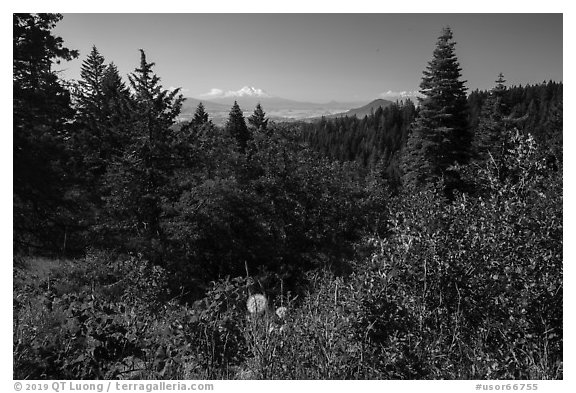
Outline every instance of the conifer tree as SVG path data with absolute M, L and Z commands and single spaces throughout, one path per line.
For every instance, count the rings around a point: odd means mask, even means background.
M 66 196 L 70 177 L 68 171 L 69 150 L 67 145 L 71 129 L 70 125 L 73 115 L 69 91 L 59 79 L 57 73 L 52 70 L 52 65 L 63 60 L 70 60 L 78 56 L 78 52 L 64 47 L 62 38 L 53 35 L 51 31 L 62 18 L 61 14 L 13 14 L 13 147 L 14 243 L 15 249 L 32 246 L 44 248 L 59 249 L 64 243 L 67 223 L 71 221 L 67 216 L 72 206 Z
M 141 124 L 144 128 L 149 143 L 159 142 L 167 138 L 170 131 L 169 128 L 175 121 L 180 112 L 183 100 L 180 89 L 175 89 L 171 91 L 163 89 L 160 83 L 160 78 L 151 71 L 155 63 L 147 63 L 145 52 L 141 49 L 141 53 L 140 68 L 135 69 L 133 73 L 129 75 L 129 79 L 133 92 L 135 103 L 135 110 L 140 117 Z
M 205 108 L 202 102 L 200 102 L 197 107 L 192 120 L 192 125 L 198 128 L 202 127 L 204 125 L 209 122 L 209 116 L 207 112 L 206 113 Z
M 102 90 L 104 75 L 106 70 L 105 59 L 99 52 L 97 48 L 93 46 L 91 51 L 87 58 L 83 61 L 80 74 L 82 79 L 79 82 L 79 90 L 77 94 L 77 110 L 81 116 L 92 118 L 96 115 L 101 113 L 103 96 Z M 100 119 L 90 119 L 97 121 Z
M 130 125 L 132 119 L 131 110 L 134 106 L 130 92 L 126 85 L 120 76 L 117 68 L 114 63 L 110 63 L 105 70 L 102 82 L 102 89 L 105 119 L 106 127 L 111 136 L 110 141 L 112 144 L 112 155 L 121 154 L 123 148 L 129 139 Z
M 76 181 L 80 188 L 78 192 L 84 194 L 84 201 L 96 206 L 98 211 L 102 208 L 104 195 L 103 178 L 114 157 L 121 157 L 130 139 L 131 123 L 130 94 L 120 76 L 114 64 L 106 65 L 104 58 L 94 45 L 92 50 L 82 64 L 81 77 L 75 94 L 76 100 L 76 109 L 75 130 L 73 142 L 77 165 Z M 95 209 L 85 209 L 86 211 Z
M 234 137 L 237 143 L 239 151 L 244 153 L 248 142 L 252 137 L 251 133 L 246 124 L 244 116 L 242 111 L 239 106 L 236 100 L 230 112 L 229 117 L 225 126 L 226 131 L 232 136 Z
M 420 101 L 419 115 L 413 125 L 404 154 L 402 168 L 404 173 L 403 178 L 404 185 L 409 188 L 418 188 L 426 184 L 434 183 L 441 178 L 449 178 L 451 174 L 447 169 L 455 163 L 463 164 L 469 159 L 470 153 L 471 137 L 467 122 L 466 89 L 464 85 L 465 81 L 461 81 L 461 69 L 455 53 L 455 44 L 451 29 L 446 27 L 439 38 L 431 60 L 423 74 L 420 91 L 425 96 Z M 457 179 L 448 179 L 449 183 L 448 188 L 457 187 Z
M 126 85 L 120 76 L 114 62 L 105 67 L 100 86 L 101 94 L 99 113 L 93 115 L 99 120 L 95 126 L 98 130 L 98 145 L 94 150 L 100 153 L 99 157 L 104 172 L 109 165 L 112 159 L 123 155 L 125 150 L 129 144 L 134 130 L 133 124 L 134 120 L 134 115 L 132 111 L 134 107 L 130 92 Z
M 265 113 L 262 108 L 260 103 L 258 103 L 255 109 L 253 114 L 247 119 L 250 125 L 255 131 L 265 133 L 263 134 L 268 134 L 268 128 L 267 130 L 268 120 L 265 116 Z
M 108 159 L 113 154 L 118 154 L 120 148 L 118 139 L 124 138 L 118 134 L 125 134 L 128 130 L 126 129 L 130 119 L 130 92 L 121 78 L 116 67 L 113 63 L 106 66 L 102 57 L 95 46 L 83 64 L 81 72 L 82 78 L 79 82 L 79 87 L 76 93 L 76 124 L 80 132 L 88 135 L 78 136 L 92 141 L 85 148 L 82 154 L 93 154 L 99 152 L 99 158 L 103 160 Z M 125 129 L 118 130 L 121 123 Z
M 179 141 L 179 150 L 181 157 L 188 157 L 183 161 L 189 161 L 192 157 L 190 156 L 191 152 L 190 148 L 192 144 L 196 143 L 201 135 L 206 134 L 211 134 L 211 130 L 213 130 L 214 126 L 208 115 L 202 102 L 200 101 L 191 120 L 180 127 L 178 134 Z
M 126 105 L 129 100 L 130 96 L 129 90 L 119 74 L 118 70 L 115 64 L 112 61 L 106 68 L 102 82 L 102 91 L 105 101 L 108 106 L 118 104 L 122 102 Z
M 201 101 L 198 105 L 191 121 L 181 127 L 180 133 L 183 138 L 190 141 L 190 138 L 195 138 L 201 134 L 205 130 L 213 128 L 213 123 L 209 120 L 209 116 L 202 102 Z
M 162 88 L 159 77 L 153 73 L 152 68 L 155 64 L 147 62 L 145 54 L 141 49 L 140 66 L 129 77 L 133 95 L 131 108 L 133 118 L 130 144 L 125 148 L 124 155 L 114 162 L 113 168 L 107 175 L 108 185 L 112 191 L 108 201 L 108 212 L 113 226 L 125 240 L 145 254 L 154 262 L 163 263 L 166 240 L 161 221 L 163 212 L 162 199 L 171 194 L 170 178 L 175 162 L 172 146 L 176 135 L 171 128 L 180 112 L 183 99 L 178 89 L 171 91 Z
M 506 92 L 505 80 L 502 73 L 500 73 L 495 86 L 490 92 L 482 107 L 480 119 L 478 127 L 474 137 L 474 142 L 478 155 L 483 158 L 490 154 L 493 156 L 501 152 L 501 145 L 503 134 L 506 128 L 507 117 L 507 109 L 502 97 Z
M 83 62 L 81 68 L 80 79 L 75 93 L 76 105 L 76 132 L 74 136 L 75 151 L 80 155 L 82 163 L 83 181 L 94 195 L 94 182 L 103 174 L 106 165 L 104 161 L 106 147 L 103 138 L 106 128 L 104 106 L 103 81 L 106 69 L 105 60 L 94 45 L 91 52 Z

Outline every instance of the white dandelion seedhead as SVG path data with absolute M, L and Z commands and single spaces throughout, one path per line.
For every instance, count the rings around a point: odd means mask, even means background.
M 284 319 L 286 316 L 287 312 L 287 308 L 282 306 L 278 308 L 277 309 L 275 313 L 280 319 Z
M 251 295 L 248 299 L 247 304 L 247 308 L 251 315 L 252 314 L 261 314 L 265 312 L 267 305 L 267 300 L 265 296 L 261 294 L 254 294 L 256 295 Z

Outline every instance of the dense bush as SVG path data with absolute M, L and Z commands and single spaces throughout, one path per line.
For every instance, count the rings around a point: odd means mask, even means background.
M 279 285 L 279 279 L 269 281 L 270 277 L 280 277 L 293 288 L 306 270 L 322 267 L 341 268 L 343 257 L 351 255 L 353 242 L 359 239 L 368 215 L 368 195 L 363 183 L 353 165 L 334 163 L 320 157 L 296 141 L 294 128 L 275 125 L 268 125 L 270 135 L 257 135 L 248 143 L 246 155 L 234 152 L 234 143 L 218 130 L 199 137 L 192 145 L 200 158 L 192 169 L 182 171 L 178 176 L 180 190 L 175 201 L 167 200 L 164 206 L 166 213 L 162 219 L 162 226 L 169 241 L 168 269 L 181 279 L 180 283 L 188 293 L 197 293 L 211 280 L 228 275 L 234 276 L 243 275 L 246 263 L 253 274 L 275 286 Z
M 113 378 L 126 367 L 123 362 L 134 356 L 142 357 L 142 352 L 137 345 L 141 327 L 152 320 L 151 314 L 164 298 L 166 285 L 161 271 L 138 258 L 132 257 L 125 260 L 110 260 L 108 255 L 89 254 L 85 260 L 72 264 L 64 262 L 58 263 L 42 277 L 30 276 L 26 270 L 17 270 L 15 274 L 14 301 L 14 376 L 21 379 L 34 378 L 70 379 L 75 378 Z M 146 309 L 146 315 L 137 311 Z
M 385 346 L 379 359 L 389 359 L 399 355 L 408 356 L 407 363 L 412 366 L 401 377 L 524 379 L 558 378 L 562 373 L 562 172 L 549 172 L 531 137 L 509 135 L 513 146 L 498 163 L 492 161 L 473 173 L 484 192 L 481 197 L 460 196 L 452 203 L 446 204 L 439 195 L 429 191 L 404 200 L 394 222 L 393 236 L 375 242 L 381 248 L 372 263 L 377 274 L 369 274 L 370 280 L 378 280 L 374 287 L 378 295 L 368 302 L 366 308 L 371 334 L 388 345 L 401 343 L 401 353 L 389 353 Z M 402 369 L 394 366 L 395 373 Z

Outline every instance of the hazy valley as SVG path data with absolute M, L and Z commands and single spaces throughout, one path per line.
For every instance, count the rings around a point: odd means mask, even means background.
M 247 118 L 259 102 L 270 119 L 278 121 L 289 121 L 313 119 L 325 116 L 334 116 L 357 110 L 361 107 L 366 105 L 366 102 L 341 102 L 333 101 L 322 103 L 303 102 L 264 94 L 252 93 L 262 90 L 251 87 L 245 87 L 239 90 L 245 94 L 236 92 L 225 97 L 208 97 L 204 99 L 200 98 L 186 97 L 179 118 L 184 121 L 191 119 L 199 103 L 202 102 L 212 121 L 218 125 L 223 125 L 228 117 L 233 103 L 237 102 Z

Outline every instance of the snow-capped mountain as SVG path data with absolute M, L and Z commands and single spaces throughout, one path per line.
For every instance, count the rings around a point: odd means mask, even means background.
M 258 88 L 256 88 L 249 86 L 245 86 L 238 91 L 232 92 L 233 91 L 227 92 L 231 96 L 242 97 L 246 96 L 255 97 L 271 97 L 271 95 L 270 95 L 263 90 Z
M 409 99 L 416 103 L 418 102 L 418 98 L 425 97 L 418 91 L 397 91 L 387 90 L 389 91 L 379 94 L 379 98 L 392 101 Z
M 214 88 L 209 92 L 201 96 L 210 99 L 229 98 L 240 97 L 257 97 L 268 98 L 273 97 L 262 89 L 251 86 L 245 86 L 240 89 L 236 91 L 228 90 L 229 91 L 224 91 L 220 89 Z

